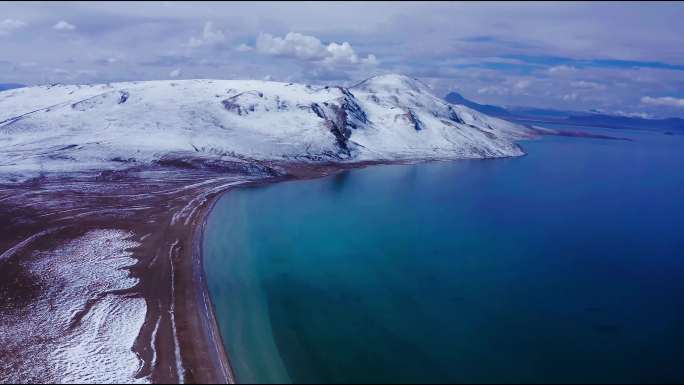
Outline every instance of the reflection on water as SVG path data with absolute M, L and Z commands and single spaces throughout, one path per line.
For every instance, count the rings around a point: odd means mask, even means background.
M 343 171 L 341 172 L 336 174 L 331 177 L 332 181 L 330 185 L 332 188 L 331 192 L 332 191 L 337 193 L 343 191 L 345 187 L 345 183 L 348 179 L 350 171 Z
M 633 131 L 619 131 L 635 142 L 553 137 L 522 144 L 530 155 L 520 158 L 369 167 L 315 180 L 299 181 L 233 191 L 222 198 L 209 219 L 205 241 L 206 273 L 227 349 L 240 382 L 678 382 L 683 380 L 684 306 L 684 206 L 680 205 L 684 190 L 684 137 Z

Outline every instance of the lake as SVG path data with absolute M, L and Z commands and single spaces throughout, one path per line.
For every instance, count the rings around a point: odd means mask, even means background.
M 377 382 L 684 382 L 684 136 L 668 136 L 658 132 L 572 127 L 593 132 L 632 138 L 626 141 L 551 136 L 521 143 L 528 155 L 509 159 L 456 161 L 368 167 L 314 180 L 294 181 L 234 190 L 222 196 L 208 219 L 204 242 L 206 276 L 227 351 L 239 382 Z

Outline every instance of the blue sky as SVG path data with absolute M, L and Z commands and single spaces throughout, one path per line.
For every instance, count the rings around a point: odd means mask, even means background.
M 579 110 L 598 109 L 612 113 L 655 117 L 684 116 L 684 3 L 470 3 L 448 2 L 424 3 L 343 2 L 325 3 L 186 3 L 182 2 L 118 3 L 42 3 L 4 2 L 0 4 L 0 83 L 19 82 L 27 84 L 112 82 L 134 80 L 204 78 L 248 78 L 349 85 L 375 74 L 397 72 L 417 77 L 430 84 L 439 96 L 455 89 L 473 100 L 485 103 Z

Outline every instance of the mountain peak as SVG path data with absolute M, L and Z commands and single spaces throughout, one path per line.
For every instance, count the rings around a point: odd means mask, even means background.
M 469 100 L 464 97 L 459 93 L 454 91 L 452 91 L 444 98 L 449 102 L 455 104 L 461 104 L 465 105 L 466 104 L 462 102 L 470 102 Z
M 352 87 L 369 91 L 373 90 L 398 91 L 411 90 L 415 92 L 430 92 L 430 88 L 423 82 L 415 78 L 400 74 L 384 74 L 371 77 L 359 83 Z

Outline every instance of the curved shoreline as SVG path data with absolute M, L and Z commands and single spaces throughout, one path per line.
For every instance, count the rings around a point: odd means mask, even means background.
M 48 264 L 49 252 L 60 255 L 65 246 L 82 239 L 85 234 L 106 230 L 130 234 L 130 242 L 120 245 L 109 242 L 104 247 L 130 253 L 135 262 L 125 269 L 136 284 L 126 290 L 110 291 L 102 279 L 91 283 L 95 294 L 85 294 L 77 299 L 86 304 L 79 319 L 86 319 L 104 297 L 98 293 L 103 292 L 118 304 L 130 298 L 145 299 L 145 310 L 128 314 L 133 317 L 142 317 L 143 324 L 127 331 L 132 343 L 123 350 L 131 352 L 130 365 L 136 368 L 128 372 L 109 373 L 115 382 L 176 383 L 212 383 L 233 382 L 232 375 L 214 327 L 215 320 L 204 278 L 197 248 L 206 214 L 218 195 L 232 186 L 268 176 L 226 171 L 222 173 L 193 170 L 144 168 L 128 171 L 108 180 L 98 173 L 64 175 L 37 181 L 11 185 L 0 185 L 0 212 L 7 220 L 0 223 L 0 303 L 0 325 L 9 324 L 15 314 L 23 314 L 21 327 L 28 329 L 14 337 L 10 334 L 2 335 L 4 343 L 0 348 L 0 378 L 13 379 L 28 372 L 36 374 L 28 382 L 60 382 L 61 374 L 49 370 L 56 364 L 48 358 L 41 360 L 27 360 L 23 357 L 34 347 L 21 341 L 41 337 L 40 326 L 31 317 L 37 302 L 49 294 L 50 288 L 41 283 L 45 280 L 27 268 L 35 261 Z M 68 313 L 51 314 L 48 321 L 61 339 L 72 337 L 74 320 Z M 99 340 L 84 341 L 92 352 L 107 348 Z M 59 275 L 55 278 L 78 285 L 83 284 L 81 278 L 68 275 Z M 75 371 L 72 378 L 88 378 L 93 373 Z M 83 269 L 94 269 L 98 263 L 83 260 Z M 131 321 L 125 317 L 117 323 L 127 326 Z
M 15 314 L 24 314 L 22 320 L 30 317 L 37 301 L 49 294 L 49 290 L 26 264 L 45 260 L 51 251 L 59 252 L 67 245 L 92 231 L 115 230 L 130 234 L 132 245 L 120 250 L 131 253 L 136 262 L 126 269 L 138 284 L 126 290 L 111 293 L 111 298 L 122 301 L 131 298 L 145 299 L 145 314 L 134 313 L 144 321 L 138 330 L 130 330 L 132 365 L 137 368 L 131 372 L 112 374 L 120 382 L 183 383 L 236 383 L 217 323 L 203 268 L 202 250 L 203 232 L 210 212 L 221 195 L 237 185 L 250 185 L 324 176 L 336 172 L 379 162 L 345 164 L 267 163 L 257 174 L 245 169 L 200 170 L 196 169 L 136 168 L 117 173 L 95 172 L 58 175 L 15 184 L 0 184 L 0 214 L 7 219 L 0 224 L 0 323 L 7 326 Z M 31 382 L 59 382 L 60 374 L 49 370 L 56 364 L 49 360 L 35 361 L 23 359 L 30 349 L 41 348 L 21 342 L 27 338 L 41 338 L 35 322 L 21 321 L 28 331 L 16 335 L 4 334 L 4 345 L 0 347 L 0 378 L 11 379 L 28 372 L 36 374 Z M 51 314 L 50 325 L 66 325 L 59 329 L 59 338 L 72 338 L 71 316 Z M 86 304 L 99 303 L 103 298 L 99 293 L 78 298 Z M 97 341 L 90 341 L 88 347 L 94 351 L 105 347 Z M 65 281 L 80 284 L 74 276 L 58 276 Z M 89 372 L 73 372 L 74 378 L 88 378 Z M 81 319 L 87 317 L 94 306 L 85 306 Z M 106 286 L 98 281 L 94 287 L 106 291 Z M 84 261 L 84 269 L 95 267 Z M 128 318 L 119 322 L 128 325 Z
M 36 285 L 34 279 L 24 271 L 20 262 L 34 254 L 36 250 L 50 250 L 91 230 L 104 229 L 117 229 L 131 232 L 140 246 L 133 251 L 138 263 L 129 269 L 132 275 L 141 280 L 138 285 L 123 294 L 146 299 L 147 314 L 133 347 L 140 363 L 135 379 L 158 383 L 178 382 L 199 383 L 238 383 L 221 335 L 204 269 L 203 240 L 209 216 L 220 198 L 238 185 L 244 187 L 293 180 L 313 179 L 373 165 L 396 164 L 413 164 L 428 161 L 452 161 L 457 159 L 407 159 L 344 163 L 260 162 L 262 174 L 251 174 L 248 169 L 219 170 L 152 168 L 140 168 L 114 173 L 66 174 L 52 178 L 39 179 L 12 185 L 0 185 L 0 213 L 8 220 L 0 224 L 0 266 L 0 277 L 6 277 L 0 287 L 0 293 L 9 293 L 8 298 L 22 298 L 14 306 L 19 309 L 45 289 Z M 17 365 L 31 366 L 40 371 L 41 363 L 7 361 L 16 367 L 0 367 L 0 377 L 17 370 Z M 59 231 L 36 240 L 31 248 L 18 249 L 26 240 L 49 229 L 59 227 Z M 0 349 L 0 358 L 12 357 L 13 352 Z M 0 323 L 6 309 L 0 309 Z
M 239 383 L 236 375 L 232 367 L 216 317 L 213 301 L 209 291 L 204 266 L 203 241 L 208 219 L 217 203 L 224 195 L 229 193 L 234 188 L 243 188 L 295 180 L 313 179 L 330 176 L 341 172 L 375 165 L 412 164 L 428 161 L 439 161 L 439 159 L 424 160 L 415 160 L 387 161 L 374 161 L 351 163 L 302 164 L 290 164 L 283 167 L 287 170 L 285 175 L 247 181 L 237 186 L 232 186 L 209 195 L 202 206 L 195 214 L 191 257 L 192 265 L 193 287 L 196 303 L 201 305 L 196 315 L 201 321 L 201 329 L 195 332 L 201 334 L 211 352 L 207 351 L 212 362 L 213 375 L 203 376 L 204 382 L 211 382 L 220 381 L 224 383 L 234 384 Z M 202 357 L 191 357 L 189 368 L 201 367 Z M 186 346 L 181 339 L 181 346 L 186 350 L 193 346 Z M 186 343 L 192 344 L 197 342 L 193 340 Z
M 212 361 L 212 367 L 216 373 L 211 377 L 224 383 L 237 384 L 238 380 L 231 365 L 229 356 L 226 350 L 216 316 L 212 298 L 209 291 L 204 266 L 203 241 L 208 219 L 217 203 L 224 195 L 229 193 L 235 187 L 230 187 L 217 192 L 207 199 L 204 205 L 196 214 L 193 244 L 191 257 L 195 296 L 197 303 L 203 307 L 197 315 L 201 320 L 202 329 L 201 333 L 213 352 L 209 357 Z M 363 168 L 371 165 L 413 163 L 411 162 L 360 162 L 351 164 L 297 165 L 289 165 L 287 174 L 283 176 L 259 179 L 243 183 L 236 187 L 244 188 L 293 180 L 313 179 L 332 175 L 352 169 Z M 193 360 L 200 357 L 192 357 Z M 191 367 L 195 366 L 192 362 Z
M 270 163 L 263 165 L 268 172 L 253 174 L 245 170 L 216 170 L 139 168 L 115 174 L 98 173 L 70 174 L 12 185 L 0 185 L 0 213 L 8 220 L 0 224 L 0 267 L 0 293 L 7 306 L 0 307 L 0 324 L 13 312 L 21 312 L 33 305 L 37 297 L 47 292 L 25 268 L 24 262 L 30 259 L 40 260 L 46 257 L 38 251 L 60 250 L 65 245 L 89 232 L 110 229 L 129 233 L 137 245 L 130 250 L 137 263 L 127 269 L 139 283 L 125 291 L 112 294 L 123 300 L 128 297 L 145 299 L 146 303 L 144 322 L 138 331 L 131 331 L 133 359 L 137 364 L 134 372 L 121 374 L 120 382 L 138 381 L 156 383 L 237 383 L 221 334 L 204 270 L 203 249 L 204 232 L 210 214 L 221 196 L 237 186 L 251 186 L 292 180 L 324 177 L 348 170 L 383 164 L 412 164 L 422 160 L 346 163 Z M 0 348 L 0 377 L 9 378 L 29 369 L 37 374 L 34 382 L 59 381 L 59 372 L 52 378 L 48 370 L 54 365 L 50 360 L 37 362 L 22 359 L 17 349 L 26 349 L 24 345 L 6 345 Z M 54 315 L 49 321 L 54 325 L 69 324 L 70 318 Z M 26 248 L 24 242 L 37 234 L 43 234 Z M 101 298 L 84 296 L 83 301 L 97 302 Z M 101 346 L 93 340 L 91 348 L 96 350 Z M 86 307 L 83 314 L 88 315 L 92 307 Z M 87 372 L 73 374 L 87 378 Z M 49 234 L 43 232 L 51 229 L 59 229 Z M 71 330 L 67 328 L 63 333 L 68 336 Z M 74 277 L 63 276 L 66 281 Z
M 204 327 L 205 336 L 214 350 L 215 354 L 210 354 L 214 366 L 218 371 L 224 383 L 231 384 L 236 384 L 236 379 L 225 348 L 215 314 L 214 305 L 210 295 L 204 269 L 204 234 L 208 219 L 214 207 L 226 190 L 213 198 L 201 215 L 200 224 L 195 231 L 195 238 L 193 248 L 193 276 L 197 286 L 196 295 L 198 303 L 202 303 L 205 310 L 199 313 Z

